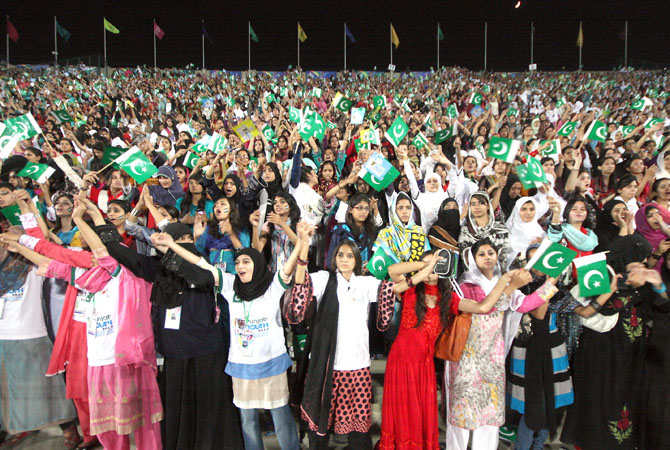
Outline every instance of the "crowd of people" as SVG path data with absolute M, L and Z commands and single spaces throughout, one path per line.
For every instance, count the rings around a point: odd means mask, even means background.
M 269 419 L 281 449 L 327 449 L 331 434 L 346 435 L 350 449 L 438 449 L 445 438 L 447 449 L 497 449 L 500 435 L 513 431 L 516 450 L 541 449 L 550 437 L 583 449 L 661 449 L 670 425 L 670 351 L 665 343 L 670 332 L 670 139 L 670 81 L 666 72 L 478 73 L 454 67 L 420 75 L 342 72 L 328 76 L 296 70 L 272 74 L 119 69 L 106 76 L 91 68 L 26 69 L 6 75 L 0 88 L 3 158 L 0 170 L 0 356 L 3 446 L 15 444 L 36 430 L 60 425 L 66 448 L 129 449 L 131 433 L 138 449 L 263 449 L 262 431 Z M 547 240 L 571 249 L 580 257 L 605 252 L 610 272 L 610 292 L 583 298 L 574 266 L 551 278 L 527 264 Z M 436 359 L 436 346 L 462 314 L 471 318 L 461 356 L 454 360 Z M 372 358 L 385 359 L 380 441 L 371 440 Z M 139 151 L 156 173 L 141 180 L 117 157 Z M 40 132 L 12 142 L 12 118 L 31 114 Z M 383 187 L 368 177 L 373 159 L 390 162 L 396 177 Z M 519 151 L 506 159 L 491 156 L 491 142 L 511 138 Z M 542 164 L 543 181 L 528 181 L 526 167 L 531 158 Z M 400 117 L 409 128 L 399 140 L 394 125 Z M 45 176 L 33 177 L 29 168 L 49 166 Z M 590 130 L 601 121 L 607 130 L 595 138 Z M 441 412 L 446 423 L 446 438 L 438 436 Z M 439 270 L 448 260 L 457 265 L 448 275 Z

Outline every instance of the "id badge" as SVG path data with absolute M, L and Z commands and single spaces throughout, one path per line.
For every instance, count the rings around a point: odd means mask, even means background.
M 252 356 L 251 341 L 252 343 L 253 335 L 250 333 L 240 333 L 239 336 L 240 352 L 242 356 Z
M 177 330 L 180 328 L 181 306 L 170 309 L 166 309 L 165 324 L 164 329 L 172 329 Z
M 97 318 L 97 314 L 92 314 L 86 317 L 87 331 L 88 334 L 95 337 L 96 336 Z

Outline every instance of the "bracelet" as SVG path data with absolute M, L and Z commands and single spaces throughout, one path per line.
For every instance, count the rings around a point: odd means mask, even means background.
M 308 260 L 304 260 L 299 258 L 297 260 L 297 264 L 301 266 L 307 266 L 308 264 Z
M 412 276 L 408 277 L 406 275 L 405 280 L 409 288 L 411 288 L 415 286 L 415 285 L 412 280 Z
M 604 306 L 605 305 L 601 305 L 594 300 L 591 300 L 589 304 L 596 312 L 599 312 Z
M 137 208 L 133 208 L 131 212 L 131 215 L 135 216 L 139 216 L 140 212 Z
M 652 285 L 652 289 L 655 293 L 660 294 L 662 294 L 666 292 L 666 287 L 665 283 L 662 283 L 660 288 L 657 289 L 656 287 Z

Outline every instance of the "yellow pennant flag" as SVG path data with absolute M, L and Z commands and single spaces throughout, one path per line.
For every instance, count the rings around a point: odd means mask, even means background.
M 392 42 L 396 49 L 399 45 L 399 39 L 394 28 L 392 24 L 391 25 L 391 38 Z
M 304 42 L 307 38 L 307 36 L 300 24 L 299 22 L 298 24 L 298 35 L 300 42 Z
M 583 37 L 582 24 L 580 21 L 580 26 L 577 39 L 577 45 L 578 47 L 582 47 L 583 45 Z

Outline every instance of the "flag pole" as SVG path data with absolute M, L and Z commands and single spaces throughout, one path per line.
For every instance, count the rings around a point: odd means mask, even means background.
M 534 24 L 532 20 L 531 22 L 531 49 L 530 60 L 530 64 L 533 64 L 534 62 Z
M 204 71 L 205 67 L 205 46 L 204 27 L 204 20 L 201 20 L 201 28 L 202 48 L 202 68 Z
M 487 28 L 488 24 L 489 23 L 485 22 L 485 36 L 484 55 L 484 71 L 488 70 L 487 69 Z
M 300 35 L 299 30 L 297 30 L 297 34 L 298 38 L 297 43 L 297 69 L 301 68 L 300 67 Z M 300 27 L 299 21 L 298 24 Z
M 440 51 L 439 49 L 440 45 L 439 40 L 439 33 L 440 25 L 438 21 L 437 28 L 436 38 L 437 40 L 437 59 L 436 70 L 439 70 L 440 65 L 439 64 Z
M 628 22 L 626 19 L 625 24 L 625 43 L 624 62 L 624 67 L 628 66 L 627 62 L 628 56 Z
M 346 63 L 347 42 L 346 31 L 346 21 L 344 24 L 344 71 L 346 71 L 347 64 Z
M 393 48 L 392 29 L 392 23 L 390 23 L 390 30 L 389 28 L 390 36 L 390 63 L 392 66 L 393 62 Z
M 154 65 L 154 69 L 155 71 L 157 67 L 156 56 L 156 35 L 155 28 L 156 24 L 155 19 L 154 17 L 153 24 L 153 45 Z
M 250 60 L 251 56 L 250 49 L 250 41 L 251 43 L 250 34 L 251 29 L 250 22 L 249 20 L 248 25 L 248 72 L 250 72 L 251 68 L 251 64 Z
M 103 18 L 103 26 L 104 46 L 104 58 L 105 72 L 105 76 L 107 76 L 107 63 L 106 44 L 106 29 L 104 26 L 104 22 L 106 19 L 107 18 Z
M 54 53 L 54 66 L 57 66 L 58 55 L 57 46 L 57 19 L 55 15 L 54 17 Z
M 582 38 L 581 42 L 579 46 L 579 63 L 578 70 L 581 71 L 582 69 L 582 54 L 583 40 L 582 25 L 582 21 L 580 21 L 580 32 L 582 36 Z
M 7 14 L 6 19 L 6 69 L 9 70 L 9 31 L 8 29 L 9 17 Z

